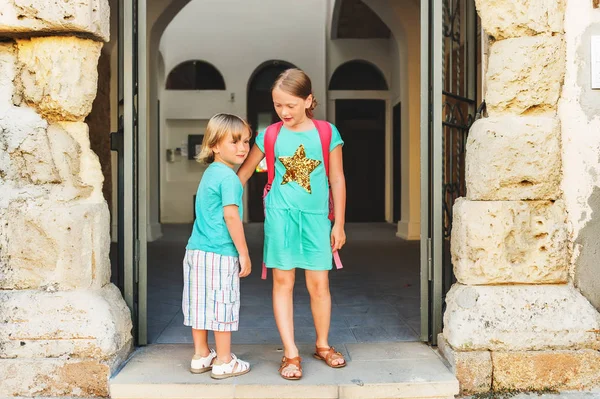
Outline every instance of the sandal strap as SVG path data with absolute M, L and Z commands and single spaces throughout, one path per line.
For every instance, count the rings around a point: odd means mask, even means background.
M 331 346 L 328 348 L 322 348 L 316 347 L 316 352 L 319 356 L 323 357 L 325 361 L 329 364 L 334 360 L 339 359 L 344 359 L 344 355 L 337 351 L 333 348 L 335 347 Z M 337 359 L 332 359 L 332 357 L 338 355 Z M 323 352 L 328 352 L 323 356 L 322 354 Z
M 280 369 L 280 371 L 289 366 L 292 365 L 296 366 L 301 373 L 302 371 L 302 365 L 301 367 L 302 358 L 299 356 L 292 358 L 288 358 L 284 356 L 282 359 L 281 365 L 279 371 Z

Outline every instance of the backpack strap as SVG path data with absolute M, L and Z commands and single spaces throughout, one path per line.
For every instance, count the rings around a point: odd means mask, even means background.
M 329 177 L 329 161 L 330 147 L 332 136 L 332 129 L 330 124 L 326 121 L 319 120 L 313 119 L 313 122 L 319 134 L 320 140 L 321 142 L 324 165 L 327 177 Z
M 332 128 L 329 122 L 320 120 L 313 119 L 313 122 L 318 131 L 321 143 L 324 165 L 326 173 L 327 178 L 329 179 L 329 163 L 330 147 L 332 136 Z M 343 268 L 338 251 L 333 252 L 333 260 L 337 269 Z M 331 197 L 330 201 L 332 201 Z
M 268 178 L 267 185 L 265 188 L 265 193 L 270 190 L 275 176 L 275 143 L 278 135 L 284 122 L 278 122 L 270 125 L 266 128 L 264 140 L 264 153 L 266 158 Z M 263 261 L 261 279 L 265 280 L 267 277 L 267 270 L 266 265 Z
M 268 126 L 265 132 L 264 143 L 264 152 L 267 164 L 268 182 L 269 189 L 274 179 L 275 173 L 275 158 L 274 149 L 276 140 L 279 133 L 284 122 L 279 122 Z

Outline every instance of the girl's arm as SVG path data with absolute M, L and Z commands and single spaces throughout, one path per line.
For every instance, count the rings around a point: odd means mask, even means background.
M 245 185 L 256 169 L 257 165 L 261 162 L 264 157 L 264 154 L 257 145 L 254 145 L 251 150 L 247 158 L 239 169 L 237 174 L 243 186 Z
M 241 277 L 245 277 L 250 274 L 251 266 L 247 244 L 245 237 L 243 226 L 239 213 L 238 206 L 234 205 L 228 205 L 223 208 L 224 212 L 224 219 L 230 235 L 239 255 L 240 264 L 241 268 L 239 276 Z
M 334 208 L 334 225 L 332 229 L 331 242 L 333 252 L 342 248 L 346 240 L 346 236 L 344 231 L 346 202 L 346 189 L 345 178 L 343 170 L 343 165 L 342 146 L 338 145 L 330 154 L 329 163 L 329 179 L 332 192 Z

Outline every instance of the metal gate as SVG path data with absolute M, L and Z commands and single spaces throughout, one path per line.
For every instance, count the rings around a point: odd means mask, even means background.
M 474 0 L 422 0 L 421 5 L 421 196 L 421 260 L 422 280 L 422 339 L 437 345 L 437 336 L 442 330 L 445 295 L 455 281 L 450 254 L 450 240 L 452 224 L 452 206 L 457 198 L 466 195 L 465 176 L 465 146 L 469 129 L 476 116 L 478 54 L 477 47 L 478 23 Z

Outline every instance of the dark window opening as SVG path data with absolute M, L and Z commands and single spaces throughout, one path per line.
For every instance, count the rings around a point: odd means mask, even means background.
M 356 60 L 347 62 L 339 66 L 334 73 L 330 81 L 329 90 L 389 90 L 385 78 L 379 69 L 368 62 Z
M 212 65 L 203 61 L 194 60 L 184 62 L 175 67 L 169 74 L 167 78 L 166 85 L 166 90 L 226 90 L 224 79 L 220 72 Z

